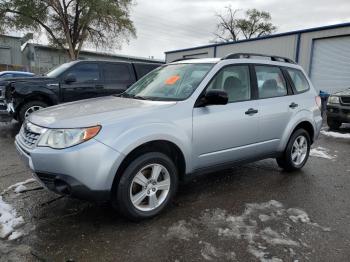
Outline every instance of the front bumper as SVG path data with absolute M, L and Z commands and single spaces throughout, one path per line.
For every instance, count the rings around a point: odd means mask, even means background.
M 123 158 L 122 154 L 99 142 L 93 139 L 79 145 L 69 148 L 61 150 L 52 149 L 47 147 L 35 147 L 32 149 L 28 149 L 17 135 L 15 143 L 18 152 L 22 160 L 33 172 L 36 179 L 46 188 L 59 194 L 66 195 L 82 199 L 93 200 L 109 200 L 113 181 L 117 170 Z
M 342 104 L 336 105 L 338 104 L 334 104 L 330 105 L 327 105 L 327 118 L 330 118 L 338 121 L 344 123 L 350 123 L 350 106 L 340 105 Z

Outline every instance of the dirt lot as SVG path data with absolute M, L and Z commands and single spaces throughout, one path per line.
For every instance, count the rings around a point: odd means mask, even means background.
M 312 155 L 302 171 L 292 174 L 283 173 L 272 159 L 238 167 L 222 172 L 203 176 L 180 186 L 178 195 L 171 207 L 159 217 L 137 224 L 126 221 L 113 211 L 108 204 L 96 204 L 60 197 L 41 188 L 36 182 L 28 181 L 26 185 L 9 187 L 15 183 L 25 181 L 31 178 L 31 174 L 19 161 L 13 143 L 14 137 L 20 127 L 15 123 L 0 125 L 0 189 L 3 206 L 7 203 L 8 213 L 19 222 L 14 227 L 13 240 L 0 239 L 0 261 L 210 261 L 349 261 L 350 254 L 350 126 L 341 129 L 342 137 L 336 138 L 324 128 L 323 133 L 313 148 Z

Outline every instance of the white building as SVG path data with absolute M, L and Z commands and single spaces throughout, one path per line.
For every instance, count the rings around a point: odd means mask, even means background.
M 331 93 L 340 90 L 350 87 L 350 23 L 340 24 L 308 29 L 295 31 L 267 36 L 253 39 L 241 40 L 233 42 L 214 44 L 165 52 L 166 56 L 166 62 L 170 62 L 178 59 L 187 58 L 222 57 L 230 53 L 257 53 L 287 57 L 292 59 L 301 65 L 309 75 L 315 87 L 319 90 L 327 91 Z

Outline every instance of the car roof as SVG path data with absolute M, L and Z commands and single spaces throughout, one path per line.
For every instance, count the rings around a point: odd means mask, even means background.
M 297 64 L 279 61 L 272 61 L 268 59 L 248 58 L 237 58 L 231 59 L 211 58 L 200 58 L 196 59 L 187 59 L 176 61 L 168 64 L 197 64 L 204 63 L 202 64 L 209 63 L 216 64 L 220 63 L 229 64 L 238 64 L 242 63 L 249 64 L 261 64 L 272 65 L 288 67 L 293 68 L 301 69 L 301 66 Z
M 0 74 L 5 74 L 9 73 L 14 74 L 23 74 L 30 75 L 34 75 L 34 74 L 30 72 L 18 71 L 0 71 Z

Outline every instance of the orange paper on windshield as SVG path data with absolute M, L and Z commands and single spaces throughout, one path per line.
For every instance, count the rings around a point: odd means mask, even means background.
M 174 85 L 180 78 L 180 76 L 176 75 L 169 77 L 165 82 L 165 84 L 170 85 Z

